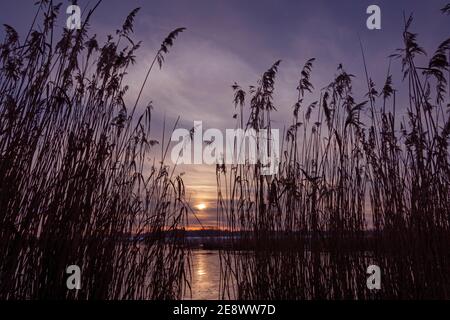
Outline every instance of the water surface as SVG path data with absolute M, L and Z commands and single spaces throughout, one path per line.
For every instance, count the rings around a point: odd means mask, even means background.
M 183 299 L 206 300 L 210 300 L 219 299 L 220 269 L 219 251 L 196 249 L 192 251 L 192 267 L 191 271 L 192 275 L 191 286 L 191 292 L 187 291 L 184 295 Z

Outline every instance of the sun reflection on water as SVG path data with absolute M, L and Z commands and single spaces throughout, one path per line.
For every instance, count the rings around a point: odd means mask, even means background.
M 189 294 L 185 295 L 185 299 L 219 299 L 220 270 L 220 265 L 218 251 L 200 250 L 194 250 L 192 253 L 192 277 L 191 288 L 192 296 Z
M 198 256 L 196 270 L 196 274 L 201 277 L 207 275 L 205 261 L 205 254 L 199 254 Z

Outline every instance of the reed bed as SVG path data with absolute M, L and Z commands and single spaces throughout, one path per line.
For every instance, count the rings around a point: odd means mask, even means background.
M 190 252 L 185 248 L 183 234 L 177 231 L 187 224 L 187 206 L 183 182 L 165 163 L 166 146 L 164 141 L 157 147 L 162 149 L 161 162 L 156 161 L 156 141 L 150 136 L 152 108 L 149 104 L 141 115 L 136 113 L 143 108 L 139 99 L 155 61 L 161 65 L 174 40 L 183 29 L 176 29 L 163 41 L 148 72 L 134 105 L 128 107 L 124 101 L 128 86 L 123 83 L 127 68 L 135 62 L 135 55 L 141 43 L 132 39 L 133 20 L 139 9 L 133 10 L 120 28 L 102 44 L 93 36 L 89 36 L 89 21 L 100 1 L 87 13 L 79 30 L 64 29 L 60 36 L 54 25 L 62 4 L 54 5 L 52 1 L 44 0 L 37 3 L 36 17 L 26 37 L 22 40 L 12 27 L 5 25 L 5 38 L 0 45 L 0 256 L 0 299 L 171 299 L 180 297 L 186 284 Z M 81 268 L 81 290 L 68 290 L 66 286 L 66 267 L 75 264 Z
M 450 172 L 448 143 L 450 131 L 448 80 L 450 39 L 441 42 L 425 67 L 416 65 L 417 58 L 426 52 L 417 42 L 417 36 L 412 30 L 412 17 L 404 20 L 403 47 L 390 57 L 393 63 L 401 63 L 408 99 L 399 106 L 390 70 L 381 89 L 376 88 L 367 71 L 363 77 L 367 84 L 366 100 L 357 102 L 351 86 L 355 78 L 340 64 L 330 84 L 321 90 L 315 90 L 311 80 L 315 59 L 308 60 L 301 71 L 297 88 L 298 98 L 293 107 L 292 121 L 284 131 L 279 171 L 275 176 L 261 176 L 262 164 L 217 165 L 218 207 L 217 216 L 221 227 L 234 232 L 235 248 L 221 252 L 221 282 L 220 297 L 246 299 L 325 299 L 450 298 Z M 277 111 L 273 97 L 277 72 L 281 64 L 278 60 L 262 76 L 256 85 L 246 91 L 237 84 L 233 85 L 237 128 L 260 130 L 272 128 L 271 115 Z M 382 274 L 381 290 L 368 290 L 366 286 L 366 268 L 373 263 L 381 267 Z M 242 251 L 241 243 L 253 243 L 253 251 Z M 448 13 L 448 6 L 442 10 Z

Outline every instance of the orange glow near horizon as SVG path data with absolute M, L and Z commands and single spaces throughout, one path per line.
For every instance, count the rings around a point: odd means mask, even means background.
M 200 203 L 196 205 L 196 208 L 199 210 L 203 210 L 207 208 L 207 207 L 205 203 Z

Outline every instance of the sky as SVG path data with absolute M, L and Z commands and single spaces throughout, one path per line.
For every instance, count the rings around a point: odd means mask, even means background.
M 142 46 L 137 55 L 137 64 L 129 70 L 127 81 L 130 88 L 127 101 L 132 101 L 139 90 L 147 69 L 162 41 L 170 31 L 178 27 L 188 28 L 176 40 L 168 55 L 162 69 L 154 69 L 143 93 L 141 107 L 152 101 L 154 108 L 152 132 L 160 138 L 164 118 L 169 128 L 180 115 L 179 128 L 192 129 L 194 120 L 202 120 L 204 128 L 233 128 L 232 116 L 234 112 L 232 85 L 235 81 L 244 87 L 255 84 L 260 75 L 278 59 L 282 60 L 277 77 L 275 103 L 278 111 L 274 119 L 274 127 L 282 128 L 290 123 L 292 107 L 296 100 L 296 88 L 301 68 L 307 59 L 315 57 L 312 82 L 316 89 L 324 87 L 332 80 L 338 64 L 342 63 L 346 71 L 355 75 L 354 92 L 362 97 L 367 90 L 364 78 L 364 67 L 360 49 L 359 37 L 364 47 L 369 75 L 379 88 L 383 85 L 389 62 L 388 56 L 402 46 L 402 34 L 404 15 L 414 14 L 413 30 L 419 34 L 418 41 L 430 55 L 446 37 L 450 28 L 450 17 L 442 15 L 439 11 L 447 2 L 438 0 L 424 1 L 380 1 L 352 0 L 332 1 L 316 0 L 312 1 L 228 0 L 157 0 L 153 1 L 135 0 L 104 0 L 92 17 L 90 31 L 96 34 L 100 43 L 104 42 L 106 35 L 115 33 L 131 10 L 142 7 L 134 23 L 135 39 L 142 41 Z M 197 213 L 204 225 L 214 225 L 216 220 L 215 205 L 216 194 L 215 167 L 203 165 L 180 166 L 188 191 L 188 195 L 194 206 L 204 203 L 207 207 Z M 13 26 L 21 35 L 25 35 L 35 13 L 34 1 L 19 0 L 13 1 L 0 0 L 0 22 Z M 367 15 L 366 8 L 374 3 L 381 8 L 381 30 L 369 30 L 366 26 Z M 58 22 L 63 29 L 67 16 L 64 11 L 70 1 L 64 1 Z M 82 10 L 87 10 L 95 4 L 95 0 L 80 0 L 79 4 Z M 400 75 L 400 61 L 393 61 L 392 68 L 393 75 Z M 393 77 L 394 85 L 401 86 L 402 79 Z

